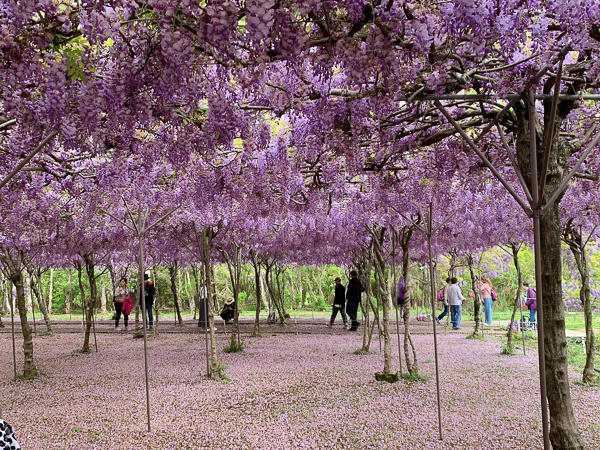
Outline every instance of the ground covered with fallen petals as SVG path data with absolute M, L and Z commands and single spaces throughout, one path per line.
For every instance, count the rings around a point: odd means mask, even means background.
M 434 449 L 530 449 L 542 447 L 536 355 L 532 350 L 525 356 L 501 356 L 501 341 L 490 336 L 486 341 L 470 341 L 463 334 L 439 336 L 442 410 L 444 441 L 438 438 L 432 335 L 415 335 L 422 374 L 429 375 L 429 381 L 390 384 L 375 381 L 374 374 L 383 368 L 378 342 L 373 342 L 374 353 L 367 355 L 353 354 L 362 344 L 361 336 L 339 330 L 339 334 L 318 335 L 266 334 L 261 338 L 244 337 L 246 352 L 239 354 L 221 354 L 229 336 L 219 335 L 219 355 L 229 379 L 225 382 L 208 381 L 202 376 L 206 369 L 203 337 L 191 334 L 165 334 L 149 341 L 152 432 L 146 432 L 146 410 L 143 369 L 143 342 L 129 334 L 99 334 L 99 352 L 85 355 L 72 352 L 81 345 L 81 334 L 62 334 L 35 338 L 36 364 L 44 373 L 35 381 L 12 381 L 10 335 L 0 335 L 0 351 L 4 356 L 0 371 L 0 393 L 4 417 L 12 425 L 23 449 Z M 600 388 L 572 384 L 572 396 L 580 428 L 590 449 L 600 448 Z

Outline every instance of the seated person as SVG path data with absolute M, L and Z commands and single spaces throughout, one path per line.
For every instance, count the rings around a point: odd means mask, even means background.
M 235 303 L 234 299 L 230 297 L 226 300 L 222 311 L 220 314 L 221 318 L 227 323 L 234 319 L 235 315 Z

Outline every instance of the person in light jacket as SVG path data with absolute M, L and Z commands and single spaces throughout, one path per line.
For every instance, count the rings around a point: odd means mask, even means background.
M 485 322 L 487 325 L 491 325 L 492 323 L 493 301 L 491 292 L 492 290 L 492 286 L 490 281 L 488 277 L 482 276 L 481 281 L 477 280 L 475 283 L 480 292 L 482 298 L 484 302 Z
M 353 269 L 350 273 L 350 281 L 349 281 L 346 293 L 346 311 L 351 320 L 352 324 L 350 331 L 356 331 L 360 325 L 357 319 L 358 311 L 358 307 L 361 302 L 361 293 L 364 292 L 364 287 L 357 277 L 358 273 Z
M 454 277 L 452 277 L 450 286 L 446 288 L 448 300 L 450 307 L 451 319 L 453 326 L 453 330 L 461 330 L 460 325 L 462 318 L 462 304 L 465 298 L 462 294 L 461 290 L 457 284 L 458 280 Z

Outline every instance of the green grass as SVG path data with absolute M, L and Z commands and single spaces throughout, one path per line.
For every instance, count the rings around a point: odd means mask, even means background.
M 223 351 L 226 353 L 240 353 L 244 351 L 244 344 L 241 340 L 240 342 L 231 342 L 229 346 L 224 348 Z
M 354 351 L 354 354 L 359 355 L 366 355 L 370 354 L 370 352 L 362 349 L 358 349 Z
M 516 353 L 515 350 L 514 346 L 512 346 L 504 345 L 502 348 L 501 354 L 506 355 L 513 355 Z
M 423 383 L 427 382 L 430 378 L 426 375 L 416 374 L 410 374 L 406 373 L 402 375 L 402 378 L 408 381 L 413 382 L 419 382 Z

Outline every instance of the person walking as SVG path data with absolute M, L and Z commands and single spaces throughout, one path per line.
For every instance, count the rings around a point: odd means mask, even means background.
M 492 325 L 493 300 L 492 297 L 492 286 L 491 282 L 487 276 L 482 276 L 482 279 L 475 282 L 476 285 L 479 290 L 484 302 L 485 324 Z
M 336 277 L 334 281 L 335 283 L 334 300 L 332 310 L 332 314 L 327 326 L 332 327 L 339 311 L 341 314 L 344 326 L 344 330 L 348 328 L 348 321 L 345 309 L 345 293 L 346 291 L 344 285 L 341 284 L 341 277 Z
M 115 331 L 121 331 L 119 324 L 121 316 L 123 312 L 123 307 L 125 302 L 128 297 L 131 302 L 129 295 L 129 291 L 127 287 L 127 280 L 124 276 L 119 280 L 119 285 L 116 290 L 113 300 L 115 311 Z M 129 330 L 128 329 L 128 315 L 123 314 L 124 318 L 125 331 Z
M 443 287 L 443 300 L 444 310 L 438 317 L 437 315 L 436 321 L 438 325 L 441 325 L 440 321 L 445 317 L 448 315 L 449 310 L 448 297 L 448 293 L 447 289 L 450 284 L 450 277 L 447 277 L 445 281 L 446 281 L 446 286 Z
M 346 311 L 351 320 L 351 325 L 350 331 L 356 331 L 360 325 L 357 319 L 358 307 L 361 301 L 361 293 L 364 292 L 364 287 L 357 277 L 358 273 L 353 269 L 350 273 L 350 281 L 349 281 L 346 293 Z
M 153 317 L 152 310 L 154 301 L 155 287 L 152 282 L 149 281 L 149 275 L 144 273 L 144 290 L 146 313 L 148 323 L 144 325 L 147 326 L 148 330 L 153 330 Z
M 204 284 L 200 289 L 200 298 L 198 314 L 198 327 L 203 328 L 208 328 L 207 313 L 207 292 L 206 287 Z
M 446 288 L 448 301 L 450 308 L 451 319 L 453 326 L 452 330 L 461 330 L 460 325 L 462 318 L 462 304 L 465 299 L 457 283 L 458 282 L 457 278 L 453 277 L 450 280 L 451 284 Z
M 537 296 L 536 292 L 533 288 L 529 287 L 529 283 L 523 281 L 523 286 L 526 292 L 526 299 L 527 299 L 525 304 L 530 311 L 530 328 L 536 327 L 537 300 Z

